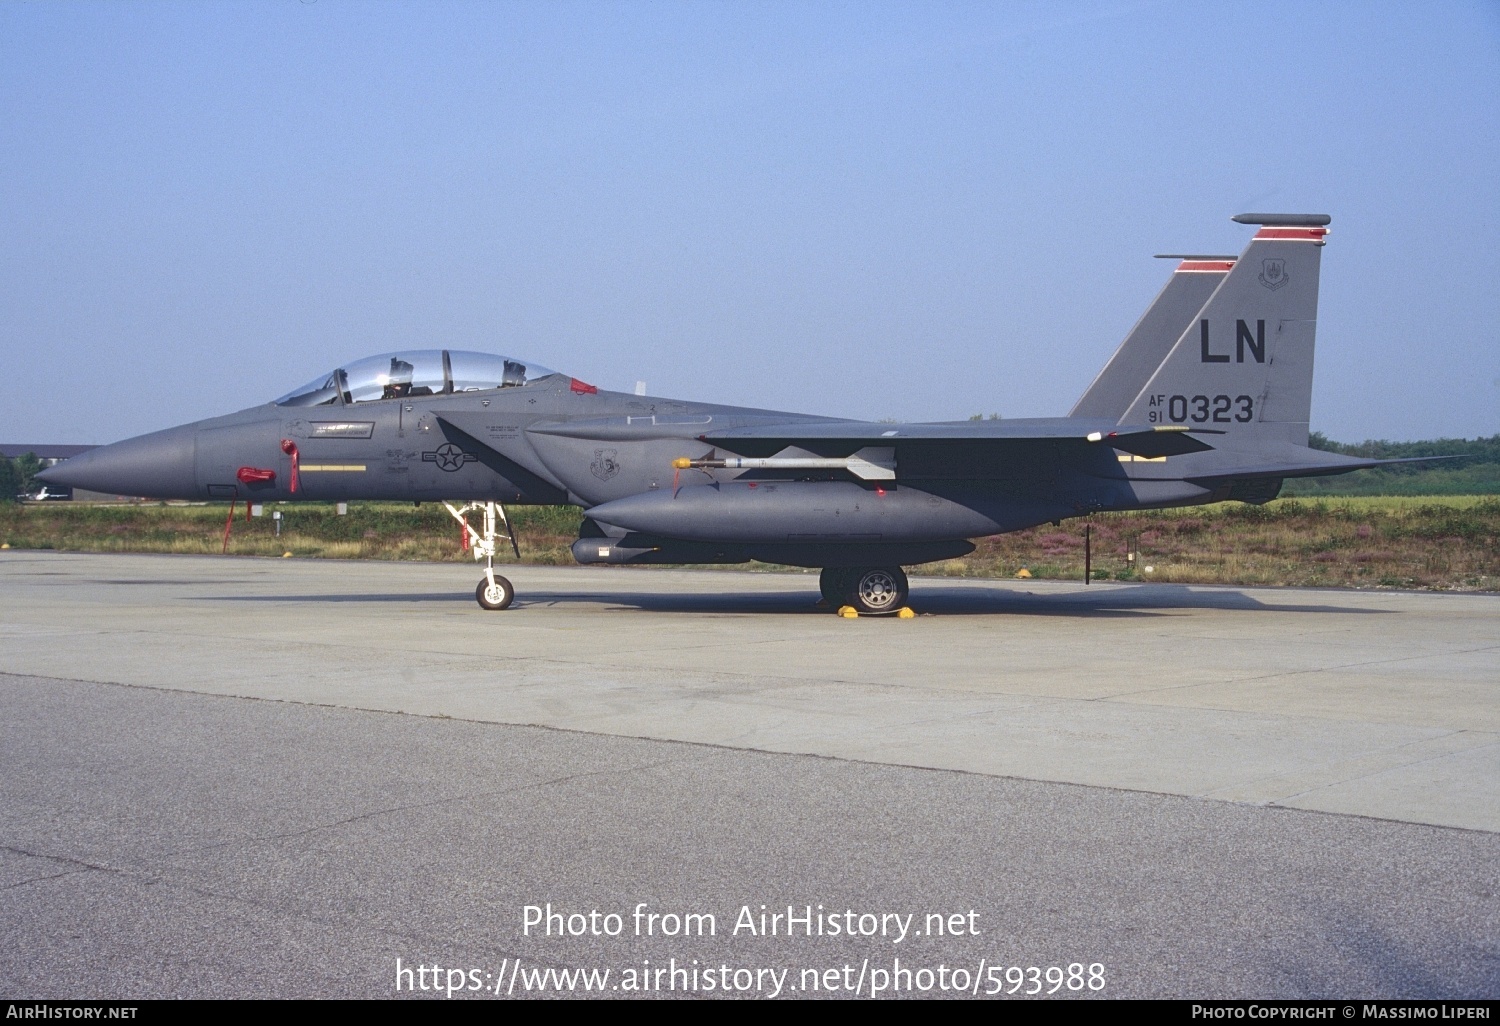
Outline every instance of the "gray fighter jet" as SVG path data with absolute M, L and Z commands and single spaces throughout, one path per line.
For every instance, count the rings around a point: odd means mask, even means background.
M 513 601 L 513 587 L 492 568 L 497 541 L 511 540 L 503 504 L 575 504 L 587 512 L 573 555 L 580 563 L 737 563 L 757 560 L 822 569 L 820 588 L 831 605 L 871 613 L 895 613 L 908 599 L 906 567 L 972 552 L 973 539 L 1102 511 L 1173 507 L 1228 500 L 1265 504 L 1289 477 L 1336 474 L 1382 464 L 1307 448 L 1320 259 L 1331 219 L 1325 215 L 1241 214 L 1233 220 L 1259 228 L 1240 257 L 1184 256 L 1164 289 L 1068 417 L 940 423 L 870 423 L 609 392 L 520 359 L 440 349 L 404 351 L 351 362 L 268 404 L 100 447 L 38 475 L 47 484 L 159 498 L 247 501 L 467 500 L 453 511 L 487 569 L 475 592 L 481 607 L 503 610 Z

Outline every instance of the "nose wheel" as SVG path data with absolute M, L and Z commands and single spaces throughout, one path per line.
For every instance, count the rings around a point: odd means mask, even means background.
M 475 560 L 485 560 L 485 575 L 476 587 L 476 600 L 483 609 L 495 611 L 504 610 L 512 604 L 515 594 L 512 584 L 504 577 L 494 572 L 493 561 L 498 540 L 509 540 L 518 559 L 519 549 L 503 507 L 496 502 L 471 502 L 458 507 L 445 501 L 444 506 L 461 526 L 465 546 L 473 553 Z M 478 530 L 467 518 L 472 511 L 480 513 L 481 526 Z
M 476 599 L 482 608 L 495 611 L 507 609 L 512 603 L 514 596 L 514 588 L 506 578 L 491 572 L 480 581 L 476 589 Z

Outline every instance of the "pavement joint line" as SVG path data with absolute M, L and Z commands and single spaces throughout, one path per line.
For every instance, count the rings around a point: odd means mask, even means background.
M 214 899 L 305 923 L 337 926 L 347 928 L 355 924 L 350 918 L 314 914 L 306 911 L 306 906 L 278 906 L 237 894 L 189 882 L 175 875 L 187 872 L 180 867 L 160 867 L 144 861 L 139 869 L 118 869 L 100 867 L 104 871 L 121 878 L 152 886 L 160 886 Z M 357 924 L 361 930 L 372 931 L 384 937 L 398 939 L 407 943 L 452 944 L 451 935 L 430 935 L 419 932 L 405 932 L 391 929 L 386 926 L 374 926 L 362 920 Z M 528 962 L 542 962 L 527 955 Z
M 633 766 L 622 766 L 571 774 L 537 781 L 531 781 L 494 791 L 455 795 L 439 799 L 372 810 L 342 819 L 313 825 L 302 829 L 264 835 L 248 836 L 218 843 L 164 852 L 160 857 L 187 855 L 231 847 L 289 840 L 397 813 L 442 806 L 460 802 L 465 803 L 519 793 L 603 775 L 617 776 L 631 774 L 647 770 L 697 761 L 704 757 L 700 755 L 693 758 L 686 757 L 660 760 Z M 428 717 L 436 720 L 444 717 Z
M 105 626 L 89 629 L 61 631 L 69 634 L 92 635 L 137 635 L 167 638 L 184 636 L 215 640 L 239 641 L 252 644 L 263 642 L 264 637 L 218 632 L 206 633 L 188 628 L 176 628 L 169 630 L 140 628 L 126 629 L 112 629 Z M 454 652 L 450 650 L 425 648 L 407 645 L 402 647 L 403 652 L 461 659 L 489 659 L 488 655 L 481 653 Z M 569 665 L 588 665 L 586 663 L 553 656 L 529 655 L 507 655 L 507 661 L 520 663 L 540 661 Z M 279 640 L 279 644 L 326 649 L 326 642 L 290 638 Z M 723 647 L 719 642 L 687 646 L 671 645 L 671 651 L 719 650 Z M 747 643 L 756 645 L 781 644 L 797 640 L 783 637 Z M 639 666 L 641 670 L 657 671 L 657 667 Z M 736 671 L 715 671 L 735 675 Z M 650 654 L 660 649 L 651 649 Z
M 701 681 L 752 679 L 774 682 L 748 688 L 739 688 L 734 695 L 723 696 L 727 702 L 747 693 L 765 695 L 813 686 L 827 686 L 876 690 L 894 696 L 913 694 L 934 694 L 996 702 L 1013 699 L 1058 706 L 1074 703 L 1135 705 L 1152 703 L 1117 703 L 1120 698 L 1187 690 L 1221 684 L 1235 684 L 1307 673 L 1317 673 L 1360 665 L 1407 661 L 1403 660 L 1379 660 L 1342 666 L 1312 668 L 1248 678 L 1201 682 L 1108 695 L 1074 697 L 1024 691 L 982 692 L 940 687 L 914 688 L 903 684 L 822 677 L 775 677 L 722 669 L 700 675 L 687 670 L 636 665 L 624 668 L 629 672 L 652 674 L 658 678 L 669 675 Z M 253 700 L 286 701 L 295 704 L 372 712 L 390 712 L 394 711 L 361 706 L 274 698 L 248 694 L 216 692 L 114 681 L 90 681 L 83 682 L 145 688 L 171 693 L 215 695 Z M 1204 704 L 1193 709 L 1282 720 L 1308 718 L 1326 722 L 1345 722 L 1343 717 L 1306 712 L 1294 716 L 1273 712 L 1254 712 L 1226 705 Z M 507 657 L 510 662 L 527 664 L 529 668 L 560 666 L 576 669 L 589 667 L 587 662 L 538 655 Z M 926 724 L 987 715 L 997 711 L 998 705 L 955 714 L 903 721 L 908 724 Z M 409 648 L 408 652 L 437 656 L 452 660 L 456 664 L 465 661 L 486 661 L 490 658 L 483 654 L 437 652 Z M 175 635 L 166 632 L 141 630 L 120 633 L 157 635 L 167 639 Z M 545 683 L 539 681 L 513 685 L 521 690 L 545 687 Z M 292 642 L 303 647 L 324 648 L 323 642 Z M 397 713 L 439 718 L 445 715 L 396 711 Z M 0 667 L 0 672 L 20 676 L 43 676 L 6 670 Z M 484 684 L 457 689 L 469 692 L 483 689 Z M 264 639 L 233 637 L 233 641 L 257 642 Z M 507 723 L 511 721 L 467 720 L 478 723 Z M 192 636 L 218 638 L 230 636 L 216 634 Z M 1424 729 L 1449 729 L 1438 724 Z M 451 669 L 463 671 L 463 665 L 453 665 Z M 46 678 L 71 681 L 75 678 Z M 546 724 L 514 724 L 542 726 Z
M 111 687 L 132 688 L 174 695 L 191 695 L 210 700 L 237 701 L 245 700 L 328 709 L 338 712 L 414 717 L 433 720 L 447 720 L 492 728 L 513 727 L 576 735 L 648 742 L 728 752 L 751 753 L 771 758 L 809 758 L 831 763 L 842 763 L 929 773 L 1014 781 L 1090 791 L 1145 795 L 1163 799 L 1274 809 L 1289 814 L 1332 817 L 1395 824 L 1414 829 L 1455 832 L 1490 837 L 1500 832 L 1481 828 L 1428 823 L 1359 813 L 1320 810 L 1211 798 L 1199 795 L 1114 785 L 1090 784 L 1054 779 L 847 757 L 820 753 L 757 748 L 737 748 L 717 742 L 691 741 L 642 735 L 630 735 L 537 723 L 507 723 L 458 717 L 254 696 L 232 696 L 214 693 L 186 691 L 149 685 L 55 677 L 36 674 L 18 674 L 0 671 L 0 676 L 7 676 Z
M 1467 754 L 1493 747 L 1500 743 L 1500 736 L 1492 740 L 1453 752 L 1447 752 L 1423 757 L 1368 772 L 1355 774 L 1346 778 L 1327 782 L 1296 793 L 1285 795 L 1268 804 L 1274 804 L 1291 800 L 1352 781 L 1378 775 L 1396 769 L 1403 769 L 1442 759 L 1450 758 L 1457 754 Z M 1458 730 L 1426 740 L 1434 740 L 1466 733 L 1490 733 L 1485 732 Z M 1414 741 L 1396 746 L 1392 753 L 1411 744 L 1420 744 L 1424 741 Z M 1379 751 L 1370 755 L 1380 755 Z
M 76 867 L 65 872 L 21 882 L 22 884 L 44 879 L 54 879 L 80 872 L 91 871 L 114 873 L 122 872 L 122 870 L 63 855 L 56 855 L 30 851 L 10 844 L 0 844 L 0 851 L 32 858 L 57 861 Z
M 96 628 L 81 630 L 70 630 L 65 633 L 87 635 L 123 635 L 157 637 L 164 639 L 170 639 L 183 636 L 211 640 L 237 641 L 249 644 L 259 644 L 266 640 L 264 636 L 246 636 L 221 632 L 202 633 L 184 629 L 167 630 L 138 628 L 132 629 L 120 629 Z M 401 652 L 459 659 L 492 659 L 491 655 L 480 653 L 460 653 L 403 646 Z M 327 642 L 278 637 L 278 645 L 326 650 Z M 528 662 L 546 658 L 541 656 L 518 656 L 506 655 L 507 662 Z M 91 683 L 115 683 L 119 682 L 88 681 Z M 74 678 L 51 678 L 65 680 Z M 161 690 L 179 690 L 165 688 Z
M 788 722 L 784 719 L 778 719 L 772 723 L 761 727 L 752 728 L 741 733 L 722 738 L 719 743 L 731 748 L 736 747 L 734 743 L 748 744 L 751 737 L 756 733 L 768 729 L 773 730 L 783 726 Z
M 106 869 L 73 869 L 62 872 L 44 876 L 30 878 L 0 887 L 0 891 L 9 891 L 48 881 L 90 872 L 99 872 L 118 873 L 120 870 Z
M 254 644 L 264 642 L 264 637 L 216 632 L 204 633 L 186 629 L 122 629 L 96 628 L 65 632 L 84 635 L 122 635 L 153 636 L 165 639 L 183 636 L 215 640 L 228 640 Z M 915 689 L 903 684 L 817 676 L 801 677 L 777 676 L 771 679 L 788 682 L 759 689 L 768 691 L 812 683 L 874 688 L 905 694 Z M 1068 698 L 1032 692 L 1002 692 L 1009 697 L 1022 697 L 1042 700 L 1099 702 L 1132 695 L 1204 686 L 1211 683 L 1234 683 L 1262 678 L 1252 677 L 1215 682 L 1205 682 L 1083 698 Z M 507 663 L 585 667 L 592 665 L 586 660 L 572 660 L 554 655 L 506 655 Z M 455 661 L 474 660 L 489 661 L 492 655 L 484 653 L 460 652 L 404 646 L 402 651 L 408 654 L 426 655 Z M 687 675 L 692 671 L 634 663 L 624 668 L 635 672 Z M 716 668 L 711 676 L 724 678 L 765 677 L 750 671 Z M 325 650 L 326 641 L 278 639 L 278 644 Z M 979 694 L 968 690 L 930 686 L 921 690 L 958 695 Z M 672 651 L 691 651 L 701 649 L 719 649 L 723 645 L 711 644 L 687 648 L 672 646 Z M 784 644 L 788 639 L 779 637 L 754 644 Z M 1326 668 L 1290 672 L 1322 672 Z M 116 682 L 90 681 L 94 683 L 120 683 Z
M 1405 662 L 1431 657 L 1431 652 L 1419 655 L 1414 655 L 1281 671 L 1266 674 L 1229 678 L 1223 680 L 1174 685 L 1119 693 L 1093 700 L 1107 701 L 1135 695 L 1144 695 L 1226 684 L 1239 684 L 1307 674 L 1325 673 L 1362 667 Z M 1465 655 L 1500 650 L 1500 645 L 1487 645 L 1478 648 L 1447 650 L 1446 655 Z
M 1403 748 L 1430 743 L 1467 734 L 1483 736 L 1489 739 L 1466 747 L 1434 755 L 1420 757 L 1368 772 L 1342 778 L 1263 802 L 1251 802 L 1247 804 L 1273 804 L 1343 783 L 1380 773 L 1422 764 L 1422 763 L 1483 750 L 1500 743 L 1500 735 L 1493 731 L 1482 731 L 1463 728 L 1454 728 L 1428 737 L 1416 738 L 1383 748 L 1371 749 L 1361 753 L 1315 764 L 1297 772 L 1298 777 L 1324 769 L 1333 769 L 1342 764 L 1397 754 Z M 1222 790 L 1243 788 L 1287 777 L 1288 773 L 1280 772 L 1254 777 L 1237 784 L 1200 793 L 1200 797 L 1211 798 Z
M 902 684 L 823 677 L 792 677 L 776 676 L 768 679 L 780 682 L 755 689 L 756 694 L 815 684 L 878 689 L 897 694 L 909 693 L 915 689 Z M 220 633 L 198 634 L 188 631 L 170 631 L 138 629 L 114 631 L 102 630 L 79 633 L 154 636 L 166 639 L 181 636 L 237 641 L 253 644 L 264 642 L 264 637 L 247 637 Z M 535 666 L 562 666 L 570 668 L 583 668 L 591 665 L 586 661 L 539 655 L 507 656 L 507 662 Z M 438 657 L 454 661 L 480 661 L 489 666 L 492 654 L 455 652 L 408 647 L 401 650 L 405 653 Z M 692 676 L 694 671 L 645 665 L 625 666 L 628 671 L 658 675 Z M 701 677 L 734 679 L 745 678 L 766 679 L 766 675 L 743 671 L 717 669 Z M 326 650 L 326 642 L 289 639 L 277 643 L 321 650 Z M 186 693 L 207 693 L 178 688 L 159 687 L 152 685 L 125 685 L 130 686 L 155 687 L 159 690 Z M 931 688 L 945 694 L 964 695 L 973 693 L 956 689 Z M 1067 701 L 1051 696 L 1022 693 L 1016 696 Z M 17 676 L 40 676 L 1 669 L 0 673 L 11 673 Z M 125 684 L 117 681 L 85 681 L 89 683 Z M 65 680 L 77 678 L 47 678 Z
M 837 687 L 878 689 L 896 694 L 903 694 L 912 690 L 904 685 L 814 677 L 806 678 L 762 675 L 721 670 L 699 673 L 688 670 L 647 666 L 632 666 L 624 668 L 629 672 L 651 675 L 654 680 L 661 680 L 669 675 L 703 682 L 707 687 L 747 678 L 771 682 L 762 685 L 740 686 L 724 696 L 728 700 L 748 694 L 760 695 L 815 685 L 829 685 Z M 542 664 L 565 666 L 571 668 L 587 667 L 591 664 L 540 656 L 526 657 Z M 549 688 L 548 682 L 537 681 L 515 686 L 520 689 Z M 465 658 L 484 659 L 484 656 L 466 656 Z M 959 691 L 948 691 L 949 694 L 966 694 Z

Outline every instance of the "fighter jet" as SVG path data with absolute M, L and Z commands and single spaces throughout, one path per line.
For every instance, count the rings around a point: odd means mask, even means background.
M 963 556 L 982 537 L 1098 512 L 1186 506 L 1228 500 L 1265 504 L 1277 495 L 1285 478 L 1337 474 L 1386 463 L 1312 450 L 1308 438 L 1320 257 L 1329 232 L 1327 215 L 1250 213 L 1232 219 L 1258 229 L 1239 257 L 1189 255 L 1068 417 L 925 423 L 874 423 L 611 392 L 521 359 L 445 349 L 394 352 L 350 362 L 267 404 L 97 448 L 38 475 L 48 484 L 156 498 L 245 501 L 445 500 L 487 568 L 475 594 L 484 609 L 508 608 L 515 590 L 492 566 L 498 542 L 512 539 L 503 504 L 574 504 L 587 512 L 572 555 L 584 564 L 777 563 L 821 569 L 820 588 L 828 604 L 873 615 L 903 609 L 910 591 L 904 567 Z

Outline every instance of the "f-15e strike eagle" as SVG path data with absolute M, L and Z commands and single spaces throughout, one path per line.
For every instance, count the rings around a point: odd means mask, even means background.
M 1255 213 L 1233 219 L 1259 228 L 1240 257 L 1183 255 L 1168 283 L 1070 414 L 1061 418 L 922 423 L 871 423 L 610 392 L 519 359 L 442 349 L 404 351 L 357 360 L 268 404 L 99 447 L 38 475 L 49 484 L 166 499 L 270 501 L 467 500 L 453 511 L 487 567 L 475 594 L 486 609 L 505 609 L 515 592 L 492 568 L 496 544 L 510 533 L 502 504 L 575 504 L 587 512 L 572 553 L 580 563 L 739 563 L 755 560 L 818 568 L 824 598 L 866 613 L 896 612 L 908 599 L 905 566 L 958 557 L 974 550 L 973 539 L 1096 512 L 1184 506 L 1226 500 L 1263 503 L 1277 496 L 1284 478 L 1337 474 L 1384 463 L 1307 448 L 1319 271 L 1329 216 Z M 482 527 L 466 520 L 477 508 Z

